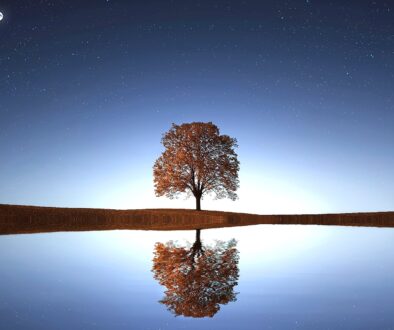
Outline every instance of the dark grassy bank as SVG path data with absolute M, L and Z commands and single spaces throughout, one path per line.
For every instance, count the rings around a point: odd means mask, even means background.
M 358 226 L 377 227 L 394 227 L 394 212 L 360 213 L 328 214 L 284 215 L 259 215 L 212 211 L 200 211 L 176 209 L 114 210 L 108 209 L 62 208 L 4 205 L 0 205 L 0 234 L 11 234 L 68 231 L 80 231 L 126 229 L 153 230 L 177 230 L 214 228 L 263 224 L 292 224 L 315 225 Z

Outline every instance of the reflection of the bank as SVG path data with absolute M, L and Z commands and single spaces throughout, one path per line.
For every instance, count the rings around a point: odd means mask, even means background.
M 190 247 L 180 246 L 171 241 L 164 244 L 159 242 L 155 246 L 152 270 L 155 278 L 162 285 L 166 287 L 165 296 L 160 302 L 167 306 L 168 310 L 177 315 L 197 318 L 214 316 L 219 310 L 220 306 L 236 300 L 236 295 L 234 291 L 239 275 L 238 265 L 239 253 L 234 239 L 226 242 L 218 241 L 213 246 L 203 246 L 200 237 L 200 230 L 197 230 L 195 243 Z

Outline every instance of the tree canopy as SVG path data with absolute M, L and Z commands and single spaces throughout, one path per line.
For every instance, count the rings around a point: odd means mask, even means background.
M 196 198 L 196 209 L 200 209 L 201 198 L 206 194 L 214 193 L 216 198 L 229 198 L 234 200 L 238 197 L 235 192 L 239 186 L 238 172 L 240 166 L 234 149 L 238 147 L 237 140 L 226 135 L 220 135 L 219 128 L 211 122 L 193 122 L 179 125 L 173 124 L 169 131 L 163 135 L 162 142 L 165 150 L 156 161 L 153 168 L 155 191 L 157 196 L 177 197 L 181 193 L 186 193 Z
M 168 307 L 166 308 L 176 315 L 180 315 L 197 318 L 206 317 L 212 317 L 219 311 L 220 306 L 236 300 L 236 294 L 233 289 L 237 285 L 238 275 L 238 264 L 239 256 L 235 240 L 231 240 L 227 242 L 218 241 L 216 245 L 203 247 L 200 241 L 198 232 L 196 241 L 191 248 L 183 247 L 178 245 L 173 242 L 161 243 L 156 243 L 155 247 L 152 271 L 156 280 L 162 285 L 166 287 L 165 296 L 160 302 Z

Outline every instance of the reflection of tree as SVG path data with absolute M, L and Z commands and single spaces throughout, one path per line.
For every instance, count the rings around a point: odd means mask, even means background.
M 189 248 L 179 246 L 170 241 L 165 244 L 156 242 L 152 270 L 157 281 L 166 287 L 165 296 L 160 302 L 166 305 L 168 309 L 176 315 L 181 315 L 191 317 L 212 317 L 219 311 L 220 306 L 236 300 L 236 293 L 234 293 L 234 288 L 237 284 L 238 276 L 238 264 L 239 256 L 236 247 L 236 242 L 234 239 L 227 242 L 218 241 L 214 246 L 209 246 L 203 247 L 200 239 L 200 230 L 197 230 L 195 243 Z

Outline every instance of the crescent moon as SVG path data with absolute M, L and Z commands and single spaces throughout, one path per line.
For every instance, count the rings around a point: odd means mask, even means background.
M 0 21 L 3 20 L 4 15 L 2 14 L 4 13 L 0 12 Z

